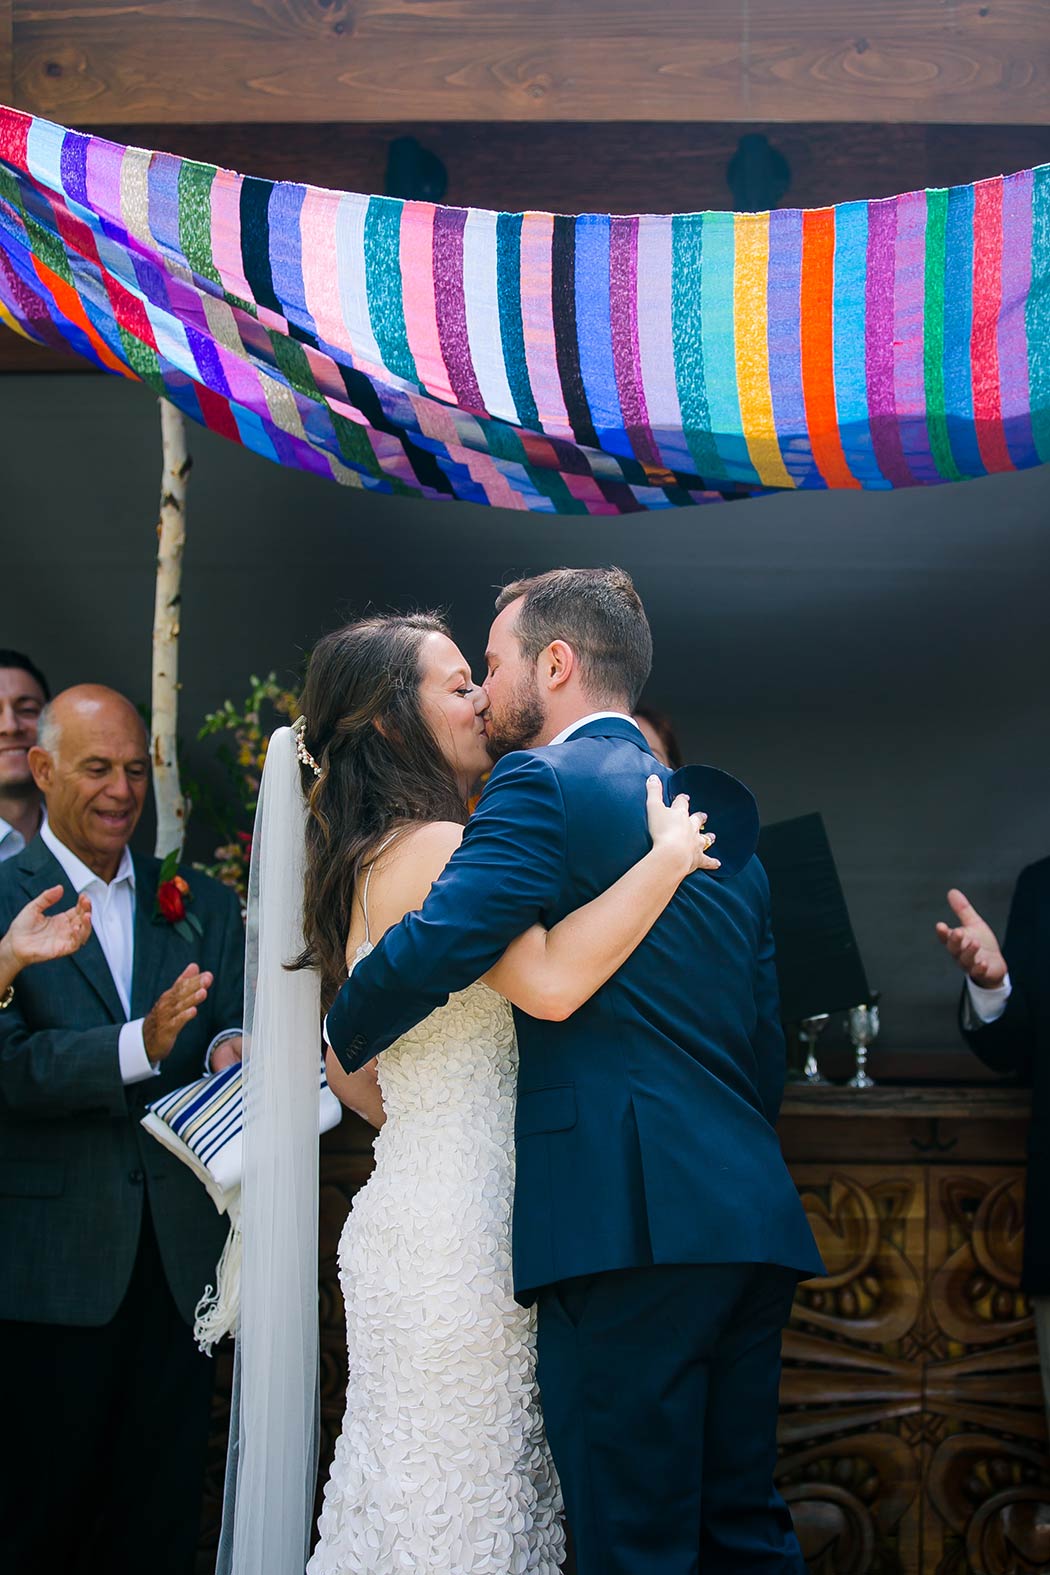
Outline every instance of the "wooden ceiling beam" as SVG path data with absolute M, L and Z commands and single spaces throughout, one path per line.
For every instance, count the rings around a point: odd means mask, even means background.
M 123 6 L 108 0 L 0 0 L 12 10 L 13 98 L 17 106 L 73 126 L 145 122 L 592 121 L 849 121 L 1050 124 L 1050 19 L 1046 0 L 888 0 L 863 6 L 856 0 L 550 0 L 142 0 Z
M 0 0 L 0 103 L 12 103 L 14 98 L 13 65 L 13 0 Z

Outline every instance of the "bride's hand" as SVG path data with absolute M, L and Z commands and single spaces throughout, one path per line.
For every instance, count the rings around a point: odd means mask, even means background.
M 654 849 L 665 853 L 681 865 L 680 880 L 697 871 L 712 871 L 720 868 L 720 861 L 708 856 L 708 850 L 715 841 L 715 835 L 704 830 L 707 816 L 702 811 L 690 815 L 688 795 L 679 795 L 669 806 L 664 803 L 662 782 L 657 775 L 648 777 L 646 785 L 648 826 Z

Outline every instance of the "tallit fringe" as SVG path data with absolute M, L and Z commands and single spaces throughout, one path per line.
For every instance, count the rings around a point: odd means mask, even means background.
M 230 1230 L 216 1269 L 217 1287 L 207 1286 L 195 1309 L 194 1338 L 202 1353 L 211 1356 L 215 1345 L 225 1336 L 234 1332 L 239 1314 L 242 1250 L 240 1191 L 228 1205 Z

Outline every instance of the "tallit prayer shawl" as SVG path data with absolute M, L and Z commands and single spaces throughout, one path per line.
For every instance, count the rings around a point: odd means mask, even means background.
M 375 491 L 558 513 L 620 514 L 795 488 L 896 489 L 1025 468 L 1050 460 L 1050 166 L 964 186 L 808 211 L 631 216 L 496 213 L 274 183 L 161 153 L 124 147 L 0 107 L 0 321 L 44 344 L 71 349 L 109 371 L 140 379 L 199 423 L 273 460 Z
M 236 1327 L 239 1306 L 241 1257 L 240 1190 L 243 1171 L 243 1121 L 244 1115 L 243 1066 L 239 1063 L 170 1092 L 150 1104 L 140 1124 L 200 1179 L 217 1210 L 228 1215 L 231 1227 L 216 1269 L 216 1284 L 205 1287 L 195 1311 L 194 1336 L 201 1350 L 210 1355 L 215 1343 Z M 323 1065 L 319 1070 L 319 1133 L 324 1134 L 339 1124 L 343 1108 L 329 1087 Z

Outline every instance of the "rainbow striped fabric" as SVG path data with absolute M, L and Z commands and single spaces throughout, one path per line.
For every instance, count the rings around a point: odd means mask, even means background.
M 195 420 L 273 460 L 377 491 L 559 513 L 614 514 L 754 495 L 785 488 L 896 488 L 980 476 L 1050 461 L 1050 166 L 966 186 L 809 211 L 628 217 L 493 213 L 276 183 L 105 141 L 0 107 L 0 321 L 45 344 L 71 348 L 107 370 L 144 381 Z

